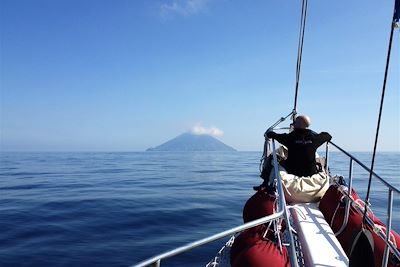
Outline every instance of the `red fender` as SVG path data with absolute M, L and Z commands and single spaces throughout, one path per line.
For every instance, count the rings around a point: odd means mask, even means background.
M 335 185 L 331 185 L 321 200 L 319 204 L 319 208 L 323 214 L 326 220 L 330 225 L 333 231 L 333 232 L 337 232 L 341 227 L 343 223 L 345 211 L 345 203 L 344 199 L 345 197 L 342 191 L 339 190 L 339 186 Z M 349 257 L 352 244 L 354 239 L 357 234 L 361 229 L 362 217 L 352 205 L 350 208 L 348 224 L 341 234 L 337 237 L 345 252 Z M 353 199 L 360 199 L 353 189 L 351 194 Z
M 397 232 L 392 229 L 391 231 L 391 235 L 390 239 L 393 243 L 395 245 L 399 248 L 400 246 L 400 236 Z M 380 221 L 376 216 L 374 222 L 377 226 L 377 227 L 381 228 L 381 229 L 385 234 L 386 237 L 386 225 Z
M 374 258 L 375 266 L 381 266 L 384 253 L 386 245 L 384 241 L 380 238 L 378 234 L 371 229 L 368 229 L 371 231 L 374 242 Z M 391 230 L 390 239 L 394 246 L 398 249 L 400 249 L 400 235 L 393 230 Z M 400 265 L 400 261 L 396 259 L 394 255 L 391 253 L 389 254 L 388 265 L 386 266 L 393 267 L 399 267 Z M 379 228 L 384 234 L 386 237 L 386 227 L 380 220 L 375 217 L 375 227 Z
M 331 221 L 336 209 L 338 208 L 338 205 L 345 206 L 344 201 L 342 202 L 344 195 L 339 189 L 340 188 L 336 185 L 331 185 L 324 195 L 321 199 L 319 204 L 319 208 L 328 223 L 331 223 Z M 354 200 L 359 199 L 359 197 L 356 192 L 352 189 L 352 197 Z
M 246 230 L 236 237 L 232 246 L 230 250 L 230 262 L 232 266 L 234 262 L 237 257 L 241 252 L 255 244 L 255 243 L 263 238 L 263 234 L 264 234 L 266 230 L 266 226 L 262 225 L 260 225 Z
M 336 232 L 341 228 L 343 222 L 345 210 L 344 202 L 338 206 L 343 196 L 343 194 L 339 191 L 337 186 L 331 186 L 320 203 L 320 208 L 324 215 L 326 220 L 330 223 L 333 231 Z M 350 256 L 351 249 L 356 235 L 361 231 L 362 219 L 362 215 L 355 207 L 351 206 L 349 214 L 349 218 L 347 226 L 341 234 L 337 236 L 339 241 L 347 255 Z M 367 228 L 371 233 L 373 240 L 374 262 L 375 266 L 379 266 L 382 264 L 382 260 L 385 248 L 385 242 L 374 232 L 372 228 L 368 226 Z M 368 217 L 373 220 L 377 227 L 380 227 L 382 232 L 386 233 L 386 227 L 372 212 L 368 211 Z M 399 248 L 400 246 L 400 235 L 392 230 L 391 233 L 391 241 Z M 388 266 L 395 267 L 399 267 L 400 265 L 399 261 L 394 259 L 394 255 L 390 254 L 388 264 Z M 353 190 L 352 193 L 352 197 L 361 208 L 364 208 L 364 203 Z
M 286 247 L 282 246 L 282 251 L 280 251 L 279 247 L 272 241 L 268 239 L 260 240 L 240 253 L 237 257 L 232 267 L 272 267 L 270 266 L 279 267 L 290 267 L 290 261 Z
M 244 223 L 245 223 L 273 214 L 275 209 L 275 205 L 276 197 L 267 193 L 262 190 L 258 190 L 253 196 L 248 199 L 243 209 L 243 217 Z
M 320 210 L 323 214 L 327 222 L 330 223 L 331 221 L 336 208 L 340 203 L 343 197 L 343 194 L 339 191 L 337 186 L 335 185 L 331 185 L 321 199 L 319 204 L 319 208 Z
M 342 233 L 337 236 L 337 238 L 345 252 L 349 257 L 351 250 L 352 244 L 357 234 L 361 231 L 362 220 L 362 216 L 355 208 L 351 206 L 350 209 L 348 222 L 345 228 Z M 336 233 L 342 226 L 344 218 L 345 211 L 345 207 L 340 207 L 337 211 L 333 219 L 331 226 L 332 230 Z

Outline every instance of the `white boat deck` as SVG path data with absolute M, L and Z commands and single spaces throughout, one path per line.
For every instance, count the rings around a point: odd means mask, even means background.
M 294 204 L 295 209 L 291 209 L 291 213 L 293 218 L 293 227 L 297 230 L 302 249 L 304 256 L 305 265 L 308 266 L 332 267 L 347 266 L 349 265 L 349 261 L 339 242 L 335 236 L 331 228 L 324 218 L 324 216 L 318 208 L 318 203 L 302 203 L 300 204 Z

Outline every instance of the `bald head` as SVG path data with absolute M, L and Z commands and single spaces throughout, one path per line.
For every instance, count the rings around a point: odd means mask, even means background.
M 311 121 L 309 117 L 305 115 L 300 115 L 296 117 L 294 124 L 294 128 L 297 129 L 305 129 L 309 127 L 311 123 Z

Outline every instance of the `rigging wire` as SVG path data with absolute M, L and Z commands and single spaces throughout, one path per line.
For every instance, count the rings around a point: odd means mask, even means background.
M 294 107 L 291 113 L 285 117 L 283 117 L 279 120 L 272 126 L 268 128 L 264 135 L 265 139 L 263 155 L 260 161 L 260 173 L 264 167 L 265 160 L 268 156 L 270 152 L 270 145 L 268 139 L 266 135 L 269 130 L 271 130 L 291 115 L 293 122 L 297 113 L 297 102 L 301 67 L 304 38 L 306 22 L 307 14 L 308 0 L 302 0 L 302 6 L 301 15 L 300 28 L 298 48 L 297 54 L 296 77 L 295 92 L 294 103 Z
M 293 121 L 294 121 L 297 109 L 297 102 L 299 85 L 302 57 L 304 38 L 306 23 L 307 14 L 308 0 L 303 0 L 302 3 L 301 19 L 300 26 L 300 30 L 298 48 L 297 62 L 296 71 L 295 95 L 293 113 Z
M 366 222 L 367 210 L 369 205 L 370 189 L 371 187 L 372 177 L 374 166 L 376 153 L 377 145 L 379 134 L 381 118 L 383 107 L 387 78 L 390 60 L 394 29 L 398 25 L 395 23 L 399 21 L 400 7 L 400 0 L 395 0 L 395 3 L 393 19 L 391 25 L 391 31 L 389 41 L 389 45 L 387 55 L 385 71 L 381 97 L 379 112 L 377 125 L 375 138 L 372 159 L 371 166 L 369 174 L 369 178 L 367 191 L 364 209 L 363 218 L 363 226 Z
M 263 154 L 260 160 L 260 162 L 259 169 L 261 174 L 263 172 L 261 171 L 265 168 L 265 164 L 267 164 L 266 160 L 269 155 L 270 155 L 271 151 L 270 143 L 268 137 L 267 138 L 267 133 L 271 130 L 273 130 L 276 126 L 285 121 L 288 117 L 292 116 L 296 116 L 295 115 L 292 110 L 287 116 L 281 118 L 271 126 L 270 126 L 264 134 L 265 139 L 264 146 Z

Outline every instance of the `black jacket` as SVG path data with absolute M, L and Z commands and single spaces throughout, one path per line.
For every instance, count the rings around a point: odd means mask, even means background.
M 330 134 L 326 132 L 316 133 L 308 129 L 294 129 L 291 133 L 287 134 L 279 134 L 272 132 L 267 133 L 267 137 L 275 139 L 283 145 L 288 148 L 288 157 L 284 165 L 284 166 L 288 172 L 297 176 L 310 176 L 317 173 L 315 154 L 319 146 L 328 141 L 332 138 Z

